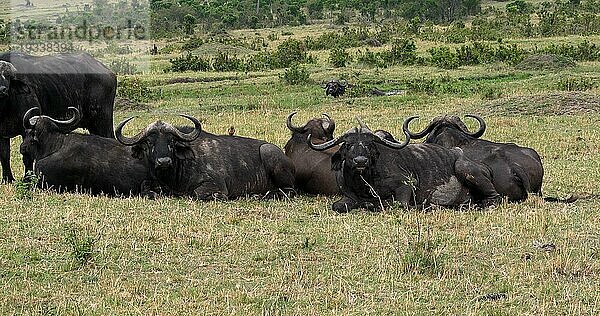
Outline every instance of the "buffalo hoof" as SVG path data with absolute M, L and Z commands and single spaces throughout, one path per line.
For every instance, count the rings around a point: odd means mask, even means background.
M 3 176 L 2 181 L 3 184 L 9 184 L 15 181 L 15 178 L 11 175 L 7 176 Z
M 332 209 L 336 212 L 341 213 L 345 213 L 349 212 L 352 208 L 346 203 L 342 202 L 335 202 L 334 204 L 333 202 Z

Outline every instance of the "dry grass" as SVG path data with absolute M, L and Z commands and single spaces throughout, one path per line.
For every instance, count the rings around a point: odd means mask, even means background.
M 600 201 L 588 198 L 571 204 L 547 203 L 535 196 L 520 204 L 503 204 L 493 209 L 455 211 L 440 208 L 425 212 L 395 208 L 379 213 L 360 211 L 340 216 L 329 209 L 333 198 L 300 197 L 287 201 L 259 201 L 199 202 L 186 199 L 164 198 L 153 201 L 137 198 L 116 199 L 35 191 L 31 200 L 18 199 L 14 186 L 0 185 L 0 314 L 96 315 L 143 314 L 177 315 L 186 314 L 449 314 L 533 314 L 540 315 L 579 314 L 595 315 L 600 311 L 600 301 L 596 292 L 600 285 Z M 145 74 L 140 76 L 157 95 L 144 110 L 123 109 L 115 113 L 115 122 L 132 115 L 140 116 L 126 127 L 125 134 L 135 133 L 156 119 L 185 124 L 179 113 L 190 114 L 202 119 L 205 130 L 222 134 L 232 124 L 240 135 L 262 138 L 283 147 L 289 136 L 284 123 L 288 113 L 298 109 L 298 123 L 327 111 L 336 121 L 338 134 L 356 125 L 354 117 L 359 114 L 373 128 L 384 128 L 398 136 L 404 116 L 422 115 L 414 129 L 422 128 L 432 117 L 442 114 L 483 113 L 488 123 L 487 139 L 516 143 L 535 148 L 543 158 L 545 170 L 544 194 L 565 197 L 574 192 L 597 194 L 597 184 L 600 180 L 600 136 L 598 111 L 571 111 L 569 116 L 519 111 L 546 99 L 552 100 L 548 106 L 560 107 L 553 97 L 569 95 L 550 91 L 563 74 L 597 77 L 599 63 L 584 63 L 564 73 L 531 72 L 529 76 L 490 77 L 490 74 L 510 74 L 515 70 L 503 65 L 484 65 L 445 72 L 431 67 L 351 68 L 333 69 L 322 63 L 309 66 L 314 85 L 286 86 L 278 79 L 279 71 L 244 74 L 228 73 Z M 407 78 L 450 76 L 467 85 L 484 83 L 505 93 L 503 112 L 491 111 L 479 94 L 442 93 L 431 95 L 416 93 L 390 97 L 326 98 L 317 81 L 342 74 L 352 75 L 366 83 L 394 87 Z M 22 173 L 17 140 L 13 140 L 12 164 L 17 174 Z M 537 97 L 517 103 L 519 96 L 532 94 Z M 585 94 L 597 99 L 597 89 Z M 295 36 L 307 30 L 292 30 Z

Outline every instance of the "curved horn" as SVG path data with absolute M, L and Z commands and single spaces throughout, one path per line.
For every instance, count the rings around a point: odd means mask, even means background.
M 409 129 L 409 125 L 412 120 L 417 118 L 420 116 L 413 116 L 406 118 L 403 124 L 403 130 L 406 135 L 412 139 L 418 139 L 422 138 L 428 134 L 432 130 L 434 126 L 433 122 L 430 123 L 425 129 L 420 132 L 416 133 L 411 132 Z
M 35 121 L 32 125 L 32 122 L 29 120 L 34 117 L 33 112 L 37 111 L 39 114 L 40 110 L 38 107 L 34 107 L 32 108 L 31 108 L 24 114 L 23 119 L 23 127 L 26 129 L 31 129 L 35 123 Z
M 311 134 L 309 134 L 307 138 L 307 141 L 309 145 L 312 149 L 322 151 L 320 150 L 325 150 L 331 148 L 340 143 L 343 142 L 343 137 L 339 137 L 328 141 L 321 144 L 316 144 L 312 143 Z
M 322 113 L 322 116 L 326 119 L 328 120 L 329 124 L 330 125 L 326 128 L 325 129 L 327 133 L 333 134 L 333 133 L 335 130 L 335 121 L 326 113 Z
M 379 142 L 391 148 L 398 149 L 399 149 L 403 148 L 409 144 L 411 138 L 408 132 L 405 130 L 404 132 L 405 138 L 404 142 L 400 143 L 386 139 L 381 135 L 375 134 L 374 134 L 377 138 Z
M 467 131 L 467 134 L 475 138 L 477 138 L 481 137 L 484 133 L 486 129 L 486 124 L 483 119 L 480 116 L 476 115 L 472 115 L 468 114 L 464 116 L 476 119 L 479 123 L 480 127 L 479 128 L 476 132 L 472 133 L 468 133 Z
M 146 136 L 146 132 L 147 130 L 145 129 L 139 133 L 135 136 L 130 138 L 128 137 L 123 136 L 122 131 L 123 127 L 130 121 L 134 119 L 136 117 L 130 117 L 120 122 L 115 131 L 115 138 L 122 144 L 126 146 L 132 146 L 137 144 Z
M 69 109 L 73 114 L 73 115 L 70 119 L 66 120 L 58 120 L 51 117 L 50 116 L 42 115 L 38 116 L 41 118 L 45 118 L 49 120 L 55 124 L 60 127 L 71 127 L 74 125 L 78 123 L 81 118 L 79 110 L 75 107 L 68 107 L 68 111 Z M 36 117 L 32 117 L 31 119 L 35 118 Z
M 178 129 L 177 128 L 173 128 L 173 133 L 181 140 L 186 142 L 190 142 L 193 141 L 200 136 L 202 129 L 200 121 L 193 117 L 184 114 L 180 114 L 180 117 L 181 116 L 188 119 L 194 123 L 194 131 L 190 132 L 191 133 L 186 134 L 182 132 Z
M 363 122 L 361 118 L 357 116 L 356 118 L 361 128 L 361 130 L 364 129 L 369 132 L 371 132 L 370 128 Z
M 289 130 L 293 132 L 300 133 L 303 131 L 303 127 L 298 127 L 292 124 L 292 118 L 297 112 L 295 111 L 288 115 L 286 122 L 286 125 Z

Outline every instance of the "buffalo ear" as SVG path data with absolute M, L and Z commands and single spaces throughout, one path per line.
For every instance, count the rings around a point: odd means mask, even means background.
M 176 143 L 175 146 L 175 155 L 177 159 L 184 160 L 190 160 L 195 158 L 195 154 L 193 149 L 187 144 L 183 143 Z
M 143 159 L 144 155 L 144 146 L 140 144 L 135 144 L 137 145 L 132 146 L 132 157 L 138 159 Z
M 331 158 L 331 169 L 334 171 L 338 171 L 342 169 L 343 161 L 343 155 L 340 153 L 342 149 L 340 148 Z

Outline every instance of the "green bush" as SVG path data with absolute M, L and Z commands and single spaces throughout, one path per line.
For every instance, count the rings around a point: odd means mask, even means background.
M 124 77 L 119 77 L 117 88 L 117 95 L 118 97 L 138 102 L 146 102 L 151 99 L 153 95 L 148 83 L 141 80 L 140 78 L 132 76 L 126 76 Z
M 557 87 L 559 90 L 568 91 L 584 91 L 593 89 L 599 86 L 598 85 L 597 82 L 590 78 L 582 77 L 568 77 L 562 79 L 558 82 Z
M 171 66 L 168 70 L 176 72 L 193 71 L 207 71 L 211 70 L 211 68 L 209 60 L 188 53 L 186 55 L 174 58 L 175 59 L 170 59 Z
M 231 56 L 225 52 L 219 52 L 217 56 L 212 60 L 212 66 L 213 70 L 218 71 L 242 71 L 244 66 L 244 62 L 235 55 Z
M 293 64 L 290 68 L 286 69 L 282 77 L 283 81 L 290 85 L 297 85 L 304 84 L 310 82 L 309 73 L 304 66 L 300 66 L 299 64 Z
M 396 39 L 393 43 L 390 51 L 382 53 L 382 57 L 385 62 L 389 64 L 410 65 L 414 64 L 417 56 L 416 53 L 416 46 L 413 40 L 405 39 Z
M 342 67 L 346 67 L 347 63 L 351 62 L 351 57 L 349 53 L 343 48 L 339 47 L 337 47 L 330 50 L 329 61 L 333 66 L 338 68 Z
M 460 61 L 457 54 L 451 51 L 448 47 L 443 46 L 441 47 L 437 47 L 428 49 L 428 53 L 431 55 L 430 60 L 432 64 L 438 67 L 445 69 L 457 69 L 460 65 Z
M 308 57 L 304 47 L 303 43 L 297 40 L 293 39 L 288 39 L 278 45 L 277 49 L 273 56 L 275 58 L 277 67 L 282 68 L 290 67 L 294 63 L 299 63 L 306 62 Z

